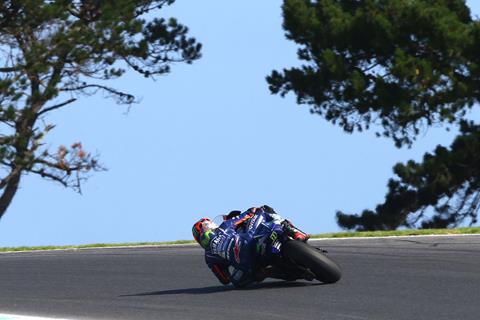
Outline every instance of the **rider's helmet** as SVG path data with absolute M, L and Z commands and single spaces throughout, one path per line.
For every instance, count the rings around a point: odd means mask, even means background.
M 211 237 L 214 233 L 214 229 L 218 228 L 217 227 L 217 226 L 211 219 L 207 218 L 202 218 L 194 224 L 192 228 L 192 233 L 194 238 L 204 249 L 207 248 L 209 242 Z

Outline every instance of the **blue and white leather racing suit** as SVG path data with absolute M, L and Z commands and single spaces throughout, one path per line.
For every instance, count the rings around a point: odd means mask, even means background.
M 223 285 L 231 282 L 236 287 L 242 287 L 255 281 L 255 244 L 253 238 L 242 226 L 248 219 L 253 219 L 256 213 L 265 212 L 268 220 L 280 224 L 283 220 L 279 215 L 273 212 L 266 212 L 261 208 L 251 208 L 246 211 L 231 219 L 225 221 L 215 230 L 215 234 L 210 239 L 209 244 L 205 251 L 205 260 L 208 266 Z

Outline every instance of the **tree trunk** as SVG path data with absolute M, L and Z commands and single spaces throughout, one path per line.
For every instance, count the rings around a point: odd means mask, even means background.
M 3 193 L 0 198 L 0 219 L 2 218 L 10 204 L 18 189 L 19 184 L 21 177 L 22 171 L 20 170 L 12 176 L 3 190 Z

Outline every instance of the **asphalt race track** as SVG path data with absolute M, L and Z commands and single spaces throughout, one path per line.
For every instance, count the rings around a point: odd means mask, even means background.
M 151 248 L 62 251 L 35 253 L 0 253 L 0 313 L 57 317 L 72 319 L 246 319 L 389 319 L 463 319 L 480 319 L 480 236 L 457 236 L 453 237 L 428 237 L 313 241 L 314 245 L 327 249 L 331 257 L 341 265 L 344 277 L 336 284 L 324 285 L 320 283 L 302 281 L 296 282 L 268 281 L 245 290 L 237 290 L 220 285 L 204 264 L 203 253 L 199 247 L 188 246 Z

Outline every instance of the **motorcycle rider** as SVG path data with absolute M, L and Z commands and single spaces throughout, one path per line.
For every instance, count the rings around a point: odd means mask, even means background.
M 288 273 L 278 268 L 270 266 L 266 268 L 257 267 L 253 259 L 252 248 L 253 242 L 242 227 L 246 221 L 252 218 L 257 214 L 263 212 L 267 218 L 267 222 L 271 222 L 282 225 L 285 232 L 291 237 L 304 242 L 308 240 L 309 235 L 296 228 L 291 222 L 283 218 L 274 211 L 270 206 L 265 205 L 259 208 L 255 207 L 251 208 L 242 213 L 239 211 L 233 211 L 223 217 L 224 221 L 220 229 L 210 218 L 203 218 L 196 222 L 192 229 L 193 236 L 198 243 L 205 249 L 205 260 L 207 265 L 222 284 L 226 285 L 231 282 L 235 287 L 243 287 L 253 282 L 259 282 L 268 277 L 276 278 L 286 280 L 295 280 L 301 278 L 311 280 L 315 277 L 311 272 L 307 270 L 300 273 L 296 270 Z

